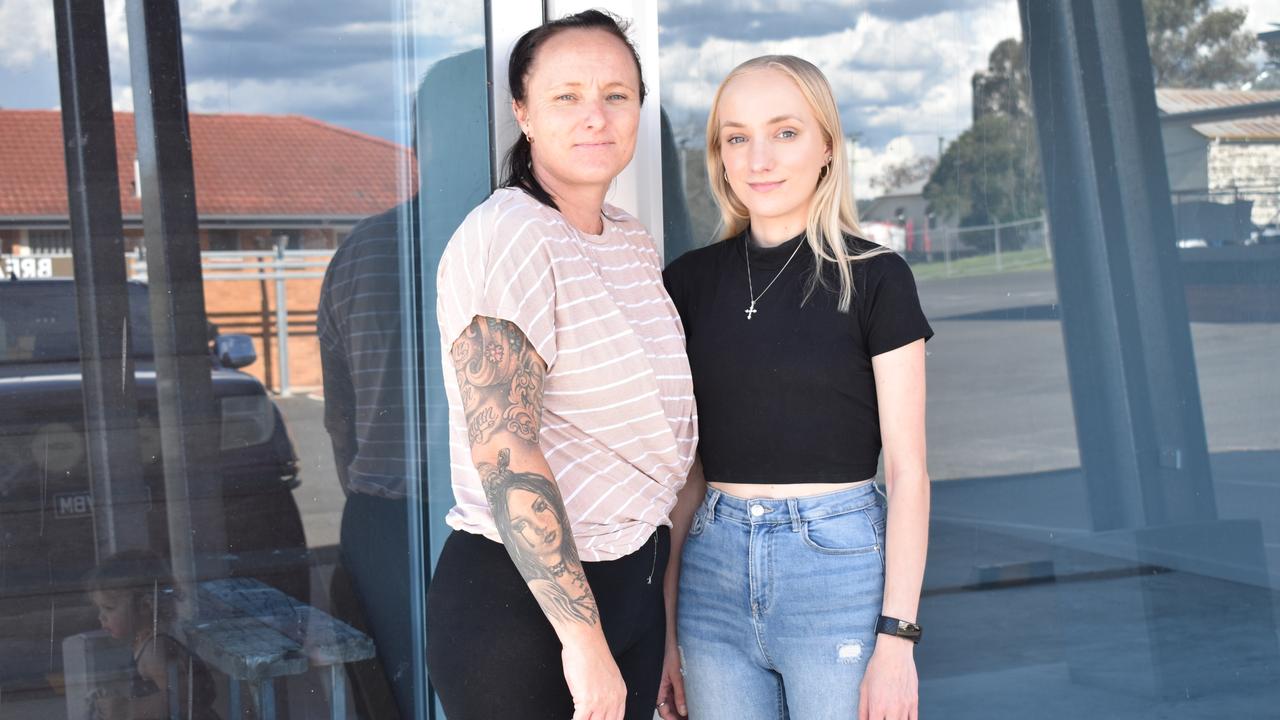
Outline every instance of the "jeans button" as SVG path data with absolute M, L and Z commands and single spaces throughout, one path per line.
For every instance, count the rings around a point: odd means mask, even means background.
M 761 505 L 756 504 L 751 507 L 751 514 L 756 517 L 762 516 L 765 512 L 765 508 Z

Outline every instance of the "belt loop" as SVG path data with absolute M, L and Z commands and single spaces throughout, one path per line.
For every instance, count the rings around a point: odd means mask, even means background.
M 798 508 L 798 501 L 794 498 L 787 498 L 787 504 L 791 520 L 792 532 L 800 532 L 801 528 L 801 519 Z
M 719 490 L 712 488 L 706 501 L 707 507 L 706 522 L 714 522 L 715 518 L 715 508 L 718 501 L 722 494 Z

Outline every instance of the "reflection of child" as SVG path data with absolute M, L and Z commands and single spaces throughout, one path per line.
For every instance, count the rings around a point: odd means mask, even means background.
M 176 614 L 178 592 L 163 560 L 147 550 L 128 550 L 108 558 L 90 573 L 87 585 L 102 627 L 113 639 L 131 642 L 133 663 L 128 696 L 96 696 L 92 699 L 95 720 L 161 720 L 176 716 L 196 720 L 218 720 L 212 706 L 216 693 L 209 670 L 169 633 Z M 177 703 L 177 713 L 171 712 L 170 701 Z

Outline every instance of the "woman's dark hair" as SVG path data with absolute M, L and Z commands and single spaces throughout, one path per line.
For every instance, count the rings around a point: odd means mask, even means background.
M 122 592 L 129 595 L 133 611 L 138 611 L 138 602 L 146 602 L 158 620 L 169 621 L 177 618 L 177 602 L 182 598 L 164 560 L 151 551 L 137 549 L 122 551 L 105 559 L 88 573 L 85 578 L 87 592 Z
M 527 32 L 515 43 L 509 59 L 508 78 L 512 98 L 522 104 L 527 101 L 526 81 L 539 49 L 549 39 L 566 30 L 586 29 L 603 31 L 621 40 L 632 55 L 640 82 L 639 94 L 642 105 L 646 94 L 639 55 L 626 34 L 630 24 L 607 12 L 591 9 L 545 23 Z M 558 209 L 553 199 L 537 180 L 532 170 L 530 142 L 521 132 L 507 153 L 505 162 L 506 170 L 502 186 L 520 188 L 545 205 Z

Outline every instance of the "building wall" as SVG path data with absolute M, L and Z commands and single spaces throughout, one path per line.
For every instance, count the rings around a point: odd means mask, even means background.
M 1209 140 L 1186 125 L 1162 127 L 1163 144 L 1170 187 L 1172 192 L 1187 191 L 1199 191 L 1209 187 Z
M 1257 142 L 1249 143 L 1219 142 L 1210 146 L 1208 154 L 1208 182 L 1210 189 L 1218 190 L 1240 188 L 1242 198 L 1253 200 L 1252 221 L 1259 225 L 1276 221 L 1280 208 L 1280 142 Z

